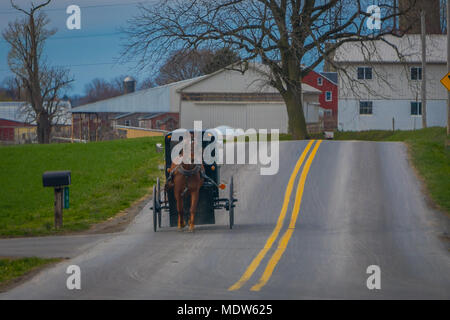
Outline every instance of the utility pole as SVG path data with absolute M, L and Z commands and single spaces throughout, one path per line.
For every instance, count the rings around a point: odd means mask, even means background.
M 425 14 L 425 10 L 421 9 L 421 32 L 422 54 L 422 79 L 421 94 L 422 116 L 422 128 L 426 128 L 427 126 L 426 115 L 426 35 Z
M 447 0 L 447 23 L 446 27 L 447 31 L 447 67 L 449 73 L 450 71 L 450 0 Z M 447 135 L 450 135 L 450 91 L 448 91 L 447 110 Z

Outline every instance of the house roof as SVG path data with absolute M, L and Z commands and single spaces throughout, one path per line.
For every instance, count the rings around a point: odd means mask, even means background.
M 171 88 L 189 83 L 203 77 L 202 75 L 201 77 L 180 81 L 157 87 L 137 91 L 127 94 L 99 101 L 72 108 L 71 112 L 74 113 L 106 112 L 115 113 L 123 113 L 162 112 L 170 112 L 170 92 Z
M 320 72 L 320 76 L 321 75 L 330 81 L 337 85 L 338 83 L 338 74 L 335 72 Z
M 403 62 L 412 63 L 421 63 L 421 40 L 420 35 L 412 34 L 406 35 L 400 38 L 392 35 L 385 36 L 382 40 L 378 40 L 364 43 L 358 42 L 346 42 L 337 49 L 333 58 L 336 63 L 359 63 L 364 62 L 393 63 L 397 63 L 401 62 L 398 55 L 397 50 L 403 57 Z M 426 55 L 428 63 L 446 63 L 447 59 L 447 46 L 446 35 L 426 35 L 427 47 Z M 395 45 L 395 49 L 390 45 Z

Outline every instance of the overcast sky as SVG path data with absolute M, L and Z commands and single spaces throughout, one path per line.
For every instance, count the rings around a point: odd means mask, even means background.
M 127 0 L 52 0 L 45 11 L 51 21 L 51 27 L 55 27 L 58 31 L 47 43 L 45 52 L 51 64 L 67 66 L 75 78 L 73 88 L 69 94 L 82 94 L 85 84 L 97 77 L 104 78 L 108 80 L 122 74 L 132 74 L 140 78 L 145 78 L 146 73 L 136 74 L 134 69 L 135 63 L 118 64 L 114 60 L 120 56 L 121 48 L 121 36 L 118 32 L 118 28 L 125 25 L 127 20 L 138 12 L 137 5 L 139 1 Z M 3 31 L 10 22 L 24 15 L 11 8 L 10 0 L 0 0 L 0 30 Z M 68 5 L 78 5 L 81 9 L 81 30 L 67 30 L 66 21 L 69 16 L 66 12 Z M 0 43 L 0 83 L 6 77 L 12 75 L 7 64 L 7 56 L 10 46 L 1 38 Z M 30 0 L 15 0 L 14 2 L 24 8 L 30 8 Z M 35 0 L 34 3 L 45 2 Z M 150 1 L 140 1 L 145 3 Z
M 144 70 L 137 74 L 136 63 L 132 61 L 125 64 L 119 64 L 117 60 L 122 50 L 123 40 L 118 28 L 125 26 L 128 20 L 138 13 L 137 4 L 154 2 L 154 0 L 53 0 L 44 10 L 51 21 L 50 27 L 57 28 L 58 32 L 47 41 L 45 52 L 49 62 L 53 65 L 64 66 L 69 68 L 75 80 L 68 95 L 82 94 L 86 84 L 95 78 L 102 78 L 109 80 L 120 75 L 132 75 L 137 78 L 138 82 L 148 76 Z M 0 31 L 4 30 L 9 23 L 25 15 L 11 8 L 10 0 L 0 0 Z M 78 5 L 81 9 L 81 30 L 67 30 L 66 22 L 69 15 L 65 11 L 69 5 Z M 0 37 L 0 85 L 5 77 L 12 75 L 7 64 L 7 56 L 10 46 Z M 21 8 L 30 8 L 31 0 L 14 0 Z M 34 0 L 33 3 L 42 3 L 46 0 Z M 373 3 L 373 0 L 367 0 L 367 3 Z

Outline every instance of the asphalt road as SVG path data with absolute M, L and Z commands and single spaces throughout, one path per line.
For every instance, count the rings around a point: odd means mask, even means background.
M 345 299 L 450 298 L 450 260 L 449 241 L 444 239 L 449 232 L 449 218 L 428 208 L 419 183 L 407 161 L 406 147 L 400 143 L 350 142 L 323 141 L 316 149 L 315 159 L 309 158 L 315 146 L 311 146 L 292 185 L 290 196 L 286 196 L 285 216 L 283 220 L 283 204 L 288 183 L 295 167 L 308 142 L 281 142 L 280 149 L 280 172 L 274 176 L 261 176 L 257 165 L 224 166 L 221 176 L 225 182 L 232 173 L 235 180 L 236 195 L 239 200 L 236 207 L 235 228 L 228 230 L 226 212 L 216 212 L 216 226 L 198 226 L 196 233 L 178 232 L 172 228 L 165 228 L 155 234 L 152 230 L 151 216 L 147 206 L 125 232 L 93 238 L 77 238 L 82 249 L 67 251 L 75 257 L 41 273 L 30 281 L 6 293 L 0 295 L 1 299 L 274 299 L 302 299 L 306 298 Z M 74 264 L 81 268 L 81 290 L 67 290 L 66 285 L 66 267 Z M 379 265 L 381 272 L 381 290 L 369 290 L 365 284 L 369 275 L 365 271 L 369 265 Z M 5 254 L 0 244 L 0 256 Z M 57 250 L 64 252 L 64 245 Z M 234 284 L 236 290 L 229 290 Z

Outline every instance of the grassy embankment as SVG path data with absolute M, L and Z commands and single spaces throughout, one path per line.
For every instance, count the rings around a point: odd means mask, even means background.
M 38 258 L 32 257 L 34 258 L 22 258 L 18 259 L 2 258 L 0 260 L 0 292 L 6 287 L 11 284 L 18 279 L 49 264 L 57 262 L 62 259 L 44 259 Z
M 163 153 L 156 153 L 155 144 L 163 141 L 162 137 L 110 141 L 84 144 L 27 145 L 0 147 L 0 236 L 32 236 L 86 230 L 93 224 L 104 221 L 130 206 L 135 201 L 149 193 L 158 176 L 162 176 L 162 172 L 158 169 L 158 165 L 163 163 Z M 53 212 L 54 192 L 52 188 L 43 188 L 42 183 L 43 171 L 72 170 L 72 184 L 70 188 L 70 209 L 64 210 L 64 228 L 59 231 L 54 231 Z

